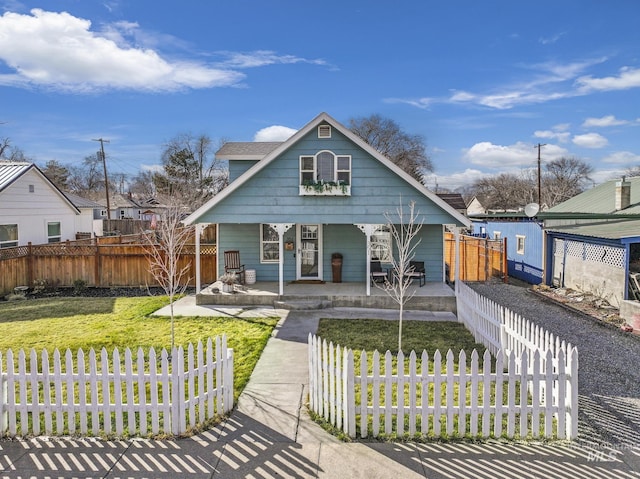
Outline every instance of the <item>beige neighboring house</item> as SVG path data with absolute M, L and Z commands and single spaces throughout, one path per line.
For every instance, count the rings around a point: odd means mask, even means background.
M 468 203 L 466 206 L 467 214 L 469 216 L 482 215 L 486 215 L 487 211 L 480 202 L 477 197 L 474 196 Z
M 36 165 L 31 163 L 0 160 L 0 248 L 26 245 L 30 242 L 35 245 L 76 239 L 76 223 L 80 211 L 44 174 Z

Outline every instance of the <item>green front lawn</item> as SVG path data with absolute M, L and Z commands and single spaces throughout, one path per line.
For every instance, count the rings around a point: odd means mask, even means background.
M 169 303 L 167 297 L 138 297 L 134 298 L 53 298 L 6 302 L 0 302 L 0 352 L 34 349 L 38 351 L 45 349 L 51 353 L 56 348 L 62 352 L 68 349 L 75 353 L 79 348 L 86 352 L 92 348 L 98 351 L 104 347 L 108 350 L 129 348 L 134 352 L 140 347 L 146 352 L 152 347 L 158 352 L 165 348 L 169 349 L 171 344 L 170 328 L 171 322 L 169 317 L 149 316 L 155 311 Z M 189 343 L 206 342 L 208 338 L 226 334 L 229 347 L 234 349 L 234 381 L 236 399 L 245 386 L 279 318 L 186 317 L 175 319 L 175 343 L 186 347 Z

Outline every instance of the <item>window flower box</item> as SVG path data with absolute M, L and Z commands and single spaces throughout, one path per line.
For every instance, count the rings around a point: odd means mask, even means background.
M 299 196 L 351 196 L 351 185 L 341 182 L 326 182 L 320 181 L 318 182 L 306 182 L 299 186 Z

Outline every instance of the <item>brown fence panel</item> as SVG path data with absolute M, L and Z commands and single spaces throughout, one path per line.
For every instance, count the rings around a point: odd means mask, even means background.
M 83 280 L 87 286 L 104 287 L 120 286 L 127 287 L 142 287 L 158 285 L 150 270 L 148 257 L 144 244 L 96 244 L 92 245 L 63 243 L 0 249 L 0 294 L 5 295 L 13 291 L 15 287 L 20 285 L 33 286 L 34 281 L 45 281 L 50 285 L 56 287 L 72 287 L 77 280 Z M 216 281 L 217 245 L 203 244 L 201 248 L 201 283 L 206 284 Z M 188 276 L 190 285 L 195 286 L 196 266 L 195 245 L 186 245 L 179 263 L 180 268 L 189 264 Z
M 506 281 L 506 242 L 501 240 L 493 240 L 464 235 L 460 235 L 460 279 L 469 282 L 485 281 L 492 277 L 498 277 Z M 448 267 L 448 280 L 452 283 L 455 279 L 455 237 L 453 233 L 445 232 L 445 261 Z

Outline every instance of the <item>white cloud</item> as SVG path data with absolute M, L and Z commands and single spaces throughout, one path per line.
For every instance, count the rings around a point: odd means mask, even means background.
M 625 165 L 626 166 L 634 166 L 640 164 L 640 155 L 627 151 L 619 151 L 611 154 L 603 158 L 602 160 L 604 163 Z
M 276 125 L 267 127 L 260 130 L 256 133 L 254 137 L 254 141 L 259 142 L 268 142 L 285 141 L 298 131 L 297 130 L 283 126 Z
M 575 145 L 582 147 L 595 149 L 604 147 L 608 144 L 608 140 L 603 136 L 597 133 L 589 133 L 581 135 L 575 135 L 572 140 Z
M 581 76 L 588 68 L 606 61 L 607 57 L 602 57 L 568 63 L 548 62 L 522 66 L 526 71 L 526 81 L 515 81 L 511 84 L 499 86 L 489 92 L 473 92 L 462 90 L 454 90 L 448 97 L 408 99 L 392 99 L 387 101 L 406 103 L 421 108 L 425 108 L 435 103 L 473 104 L 501 110 L 513 108 L 522 105 L 545 103 L 549 101 L 585 95 L 596 89 L 597 81 L 585 76 Z M 632 72 L 625 72 L 626 76 L 630 76 Z M 594 85 L 586 86 L 592 80 Z
M 600 78 L 594 78 L 591 76 L 584 76 L 577 79 L 576 83 L 581 91 L 585 92 L 598 91 L 602 91 L 623 90 L 640 87 L 640 68 L 622 67 L 619 75 Z
M 586 128 L 597 127 L 607 127 L 611 126 L 624 125 L 629 123 L 628 121 L 616 119 L 614 115 L 609 115 L 599 118 L 588 118 L 583 122 L 582 126 Z
M 538 138 L 546 139 L 551 140 L 556 140 L 561 143 L 565 143 L 569 140 L 570 134 L 569 132 L 563 131 L 543 130 L 539 130 L 534 132 L 534 136 Z
M 484 177 L 490 176 L 494 173 L 488 173 L 475 169 L 470 168 L 461 172 L 457 172 L 447 175 L 431 175 L 426 178 L 426 187 L 434 191 L 437 183 L 438 188 L 442 188 L 452 190 L 471 184 Z
M 162 58 L 156 51 L 123 45 L 123 37 L 117 42 L 90 30 L 92 22 L 65 13 L 46 12 L 40 9 L 33 9 L 30 16 L 9 12 L 0 17 L 0 59 L 16 73 L 0 75 L 0 84 L 19 86 L 37 86 L 72 92 L 86 92 L 105 89 L 129 89 L 147 91 L 171 91 L 186 88 L 207 88 L 235 85 L 245 77 L 239 72 L 213 68 L 203 64 L 189 61 L 169 61 Z M 125 28 L 134 28 L 133 24 L 127 24 Z
M 490 142 L 481 142 L 476 144 L 464 152 L 464 159 L 470 163 L 488 168 L 501 170 L 533 166 L 537 158 L 537 151 L 534 145 L 522 142 L 507 146 L 500 145 L 496 145 Z M 546 145 L 543 149 L 543 153 L 545 160 L 553 160 L 558 158 L 567 154 L 567 150 L 556 145 Z
M 34 8 L 29 14 L 8 12 L 0 17 L 0 62 L 5 64 L 9 72 L 0 75 L 0 85 L 28 88 L 43 88 L 74 93 L 91 92 L 112 89 L 158 92 L 174 91 L 189 88 L 207 88 L 237 86 L 247 77 L 237 69 L 277 64 L 307 63 L 326 66 L 325 60 L 315 59 L 310 60 L 290 55 L 279 55 L 271 51 L 259 51 L 252 53 L 221 53 L 229 59 L 216 65 L 190 60 L 165 58 L 159 53 L 158 46 L 164 45 L 174 49 L 187 47 L 183 41 L 169 35 L 145 32 L 135 22 L 121 21 L 103 27 L 101 31 L 92 30 L 91 20 L 79 18 L 65 12 L 50 12 Z
M 277 64 L 290 64 L 305 63 L 317 65 L 327 65 L 327 62 L 321 59 L 307 59 L 290 55 L 280 55 L 275 52 L 267 50 L 261 50 L 247 53 L 231 52 L 218 52 L 229 58 L 221 63 L 222 66 L 230 68 L 252 68 Z
M 549 37 L 541 37 L 539 40 L 540 43 L 544 45 L 553 44 L 557 42 L 560 38 L 566 34 L 566 32 L 560 32 L 560 33 L 553 35 Z

